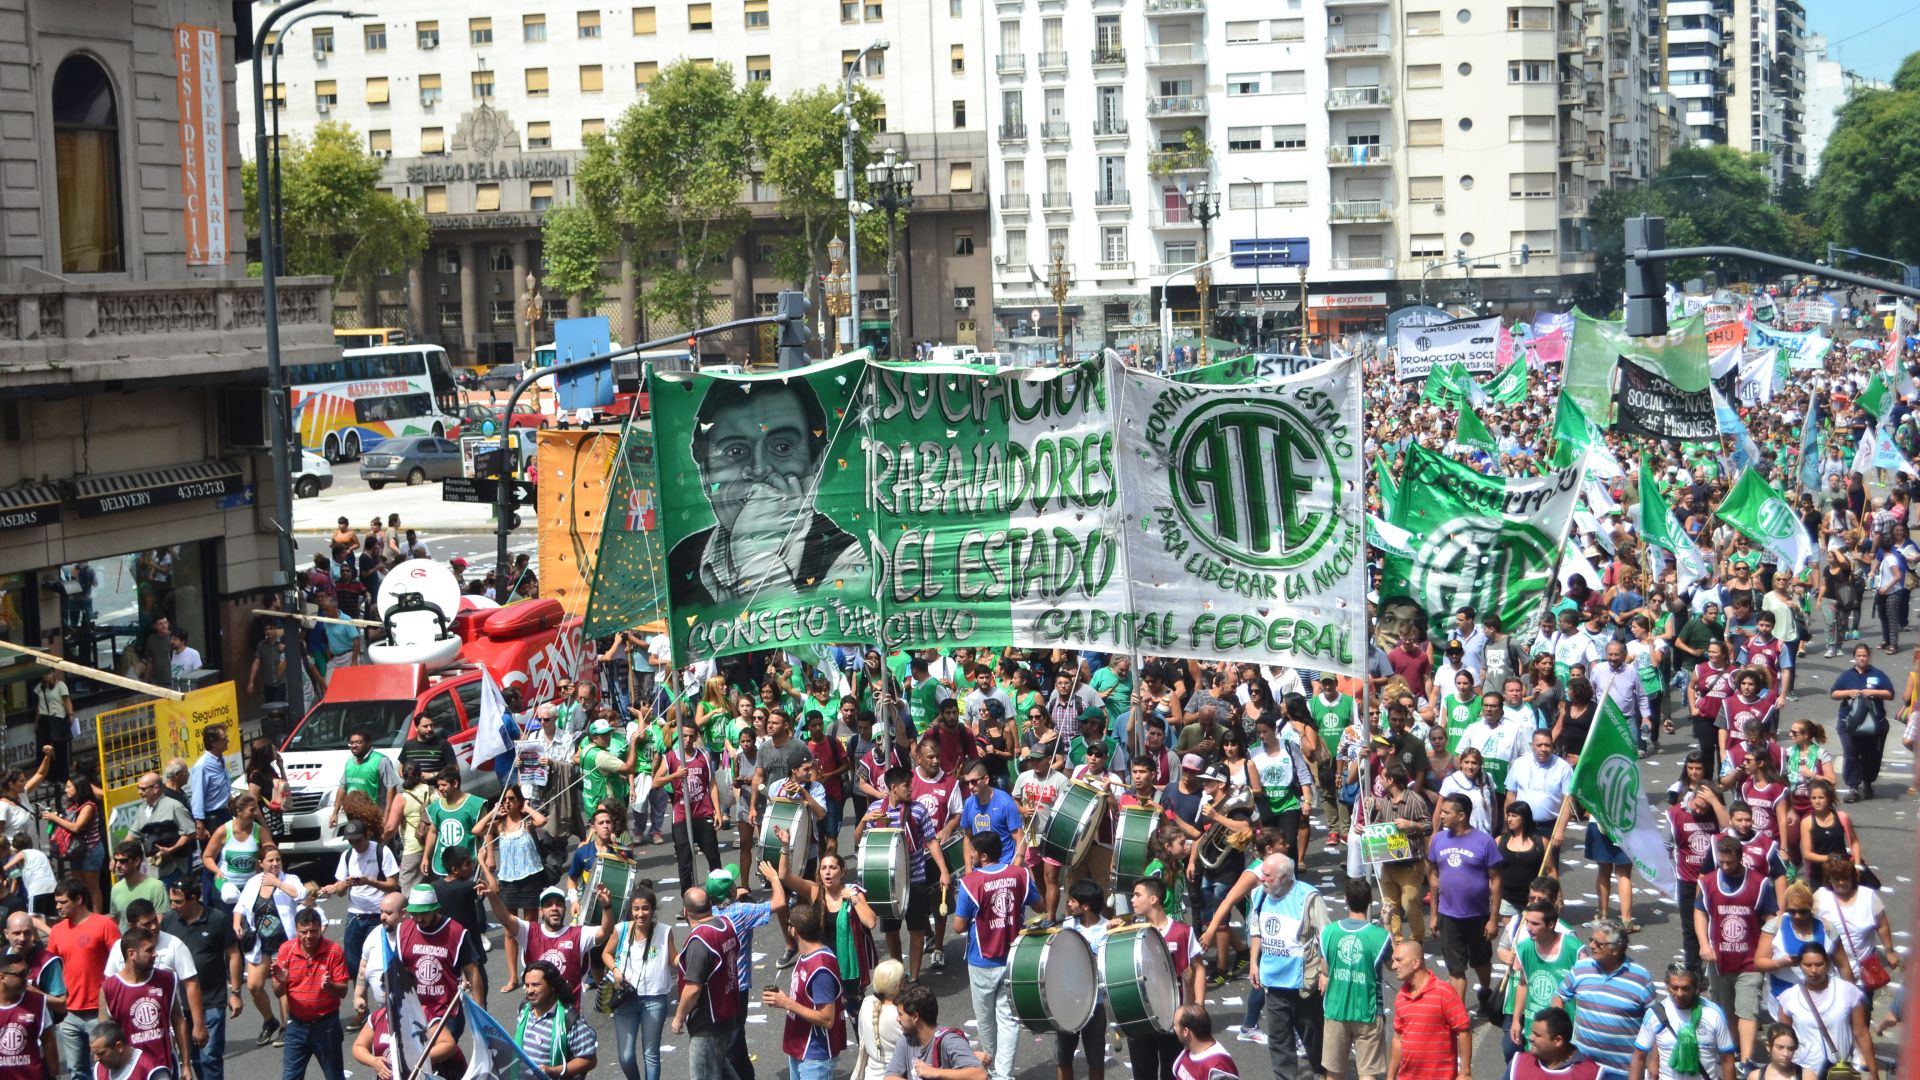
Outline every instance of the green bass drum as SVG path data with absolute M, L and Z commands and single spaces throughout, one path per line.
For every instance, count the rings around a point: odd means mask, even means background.
M 1174 1014 L 1180 1002 L 1178 986 L 1167 946 L 1161 934 L 1149 925 L 1133 925 L 1111 931 L 1102 949 L 1101 963 L 1113 1026 L 1122 1034 L 1130 1038 L 1153 1034 L 1172 1034 Z
M 1009 953 L 1008 966 L 1015 1013 L 1026 1028 L 1038 1032 L 1077 1033 L 1092 1018 L 1098 987 L 1095 958 L 1083 935 L 1070 928 L 1030 930 L 1018 936 Z

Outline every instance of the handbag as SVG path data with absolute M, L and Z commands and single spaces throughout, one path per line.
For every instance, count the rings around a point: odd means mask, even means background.
M 1809 1011 L 1813 1015 L 1825 1046 L 1829 1063 L 1820 1073 L 1822 1080 L 1858 1080 L 1860 1073 L 1852 1066 L 1850 1061 L 1841 1059 L 1838 1050 L 1825 1026 L 1824 1021 L 1811 998 L 1811 994 L 1803 983 L 1799 986 L 1807 1003 Z
M 1891 983 L 1891 975 L 1878 953 L 1878 949 L 1870 945 L 1867 954 L 1853 959 L 1861 990 L 1871 993 Z M 1835 897 L 1835 911 L 1840 921 L 1845 944 L 1851 945 L 1851 933 L 1846 921 L 1844 909 Z

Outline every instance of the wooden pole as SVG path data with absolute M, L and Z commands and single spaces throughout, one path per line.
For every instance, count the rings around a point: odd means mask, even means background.
M 22 645 L 0 640 L 0 649 L 5 649 L 31 657 L 43 665 L 67 673 L 81 676 L 111 685 L 176 702 L 184 700 L 185 693 L 76 663 L 50 653 Z
M 1562 833 L 1571 816 L 1574 805 L 1574 799 L 1570 791 L 1564 798 L 1553 828 L 1545 839 L 1541 866 L 1536 876 L 1544 876 L 1553 859 L 1553 854 L 1556 842 L 1555 838 Z

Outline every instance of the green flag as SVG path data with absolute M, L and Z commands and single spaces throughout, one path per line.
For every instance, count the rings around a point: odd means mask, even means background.
M 1497 452 L 1497 443 L 1492 434 L 1479 419 L 1471 407 L 1464 407 L 1459 410 L 1456 434 L 1456 441 L 1461 445 L 1483 450 L 1491 454 Z
M 1814 557 L 1814 546 L 1792 505 L 1754 469 L 1743 472 L 1715 515 L 1776 556 L 1784 567 L 1798 574 Z
M 621 443 L 610 471 L 608 499 L 583 628 L 586 638 L 598 638 L 665 619 L 666 572 L 657 530 L 658 495 L 654 459 L 654 443 L 650 434 L 629 422 L 622 434 Z
M 1637 743 L 1632 721 L 1623 713 L 1611 695 L 1603 695 L 1597 721 L 1590 728 L 1571 778 L 1571 794 L 1593 816 L 1587 827 L 1600 829 L 1610 841 L 1628 852 L 1641 876 L 1669 897 L 1677 896 L 1677 881 L 1672 856 L 1668 854 L 1663 837 L 1654 824 L 1635 747 Z
M 1644 453 L 1640 463 L 1639 482 L 1641 529 L 1647 543 L 1669 552 L 1674 556 L 1679 579 L 1683 584 L 1699 581 L 1710 573 L 1710 565 L 1673 516 L 1655 478 L 1654 470 Z
M 1384 455 L 1376 454 L 1373 460 L 1373 469 L 1379 492 L 1383 517 L 1390 521 L 1394 518 L 1396 505 L 1398 501 L 1398 484 L 1392 474 Z
M 1857 405 L 1878 420 L 1884 418 L 1892 403 L 1892 396 L 1881 372 L 1876 370 L 1869 384 L 1857 399 Z
M 1483 390 L 1488 400 L 1507 405 L 1520 404 L 1525 400 L 1528 388 L 1528 373 L 1525 361 L 1518 359 L 1511 362 L 1484 385 Z
M 1469 395 L 1468 387 L 1474 385 L 1471 377 L 1458 362 L 1450 362 L 1443 366 L 1437 366 L 1430 371 L 1423 387 L 1422 400 L 1427 403 L 1448 407 L 1460 407 L 1468 401 Z
M 1567 389 L 1563 388 L 1557 403 L 1553 432 L 1554 450 L 1551 463 L 1557 468 L 1565 467 L 1591 446 L 1603 442 L 1601 433 Z

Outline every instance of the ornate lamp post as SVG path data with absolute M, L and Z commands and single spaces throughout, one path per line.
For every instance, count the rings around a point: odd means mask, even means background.
M 896 225 L 899 212 L 911 206 L 913 186 L 917 178 L 917 163 L 902 159 L 897 150 L 891 147 L 885 150 L 880 160 L 868 164 L 865 171 L 872 203 L 886 212 L 888 229 L 889 327 L 889 358 L 896 360 L 901 358 L 898 330 L 898 314 L 901 303 L 899 284 Z
M 1056 242 L 1052 248 L 1052 258 L 1049 275 L 1050 292 L 1056 306 L 1056 327 L 1058 338 L 1058 363 L 1065 364 L 1069 362 L 1067 328 L 1064 318 L 1064 301 L 1070 289 L 1071 277 L 1070 270 L 1066 262 L 1066 250 L 1064 242 Z
M 835 351 L 843 348 L 849 343 L 842 334 L 840 320 L 848 314 L 851 308 L 850 276 L 842 260 L 847 252 L 847 244 L 837 235 L 828 243 L 830 266 L 823 279 L 823 285 L 828 313 L 835 318 Z
M 1195 187 L 1185 192 L 1184 201 L 1190 219 L 1198 222 L 1202 230 L 1201 251 L 1197 262 L 1204 264 L 1211 258 L 1210 237 L 1210 224 L 1220 216 L 1220 193 L 1211 190 L 1206 180 L 1202 179 Z M 1201 338 L 1197 358 L 1200 363 L 1207 363 L 1210 332 L 1210 309 L 1211 273 L 1209 267 L 1202 265 L 1195 273 L 1196 288 L 1199 299 L 1201 322 Z

